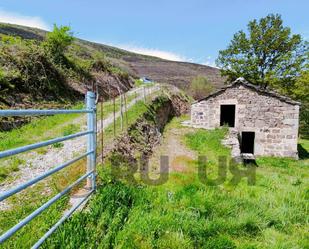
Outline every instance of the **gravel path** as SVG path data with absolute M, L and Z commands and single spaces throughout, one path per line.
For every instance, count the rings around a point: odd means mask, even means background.
M 75 139 L 62 142 L 63 146 L 60 148 L 55 148 L 51 146 L 46 147 L 49 148 L 45 154 L 39 154 L 36 152 L 31 152 L 25 153 L 20 157 L 26 161 L 26 163 L 20 167 L 19 171 L 13 174 L 13 176 L 9 182 L 4 182 L 0 187 L 0 193 L 8 190 L 32 179 L 55 167 L 56 166 L 64 163 L 76 157 L 76 156 L 86 152 L 86 137 L 80 137 Z M 159 90 L 159 86 L 148 87 L 146 91 L 142 87 L 130 90 L 127 95 L 137 94 L 135 98 L 126 105 L 128 109 L 134 105 L 137 101 L 142 100 L 145 96 L 149 95 L 158 90 Z M 114 116 L 112 112 L 107 118 L 103 120 L 103 130 L 107 127 L 113 123 Z M 9 204 L 4 201 L 0 202 L 0 211 L 5 210 L 9 208 Z M 86 116 L 81 116 L 72 122 L 77 123 L 74 121 L 85 123 Z M 100 132 L 101 126 L 101 120 L 99 120 L 97 124 L 98 133 Z M 119 110 L 115 115 L 116 119 L 122 114 Z M 86 130 L 86 125 L 82 125 L 82 130 Z
M 190 128 L 181 127 L 183 128 L 179 128 L 167 129 L 164 134 L 161 144 L 156 147 L 153 154 L 150 159 L 149 164 L 151 171 L 155 173 L 160 173 L 160 166 L 159 164 L 161 155 L 168 156 L 169 160 L 169 172 L 184 172 L 189 170 L 187 166 L 187 162 L 197 159 L 197 154 L 193 151 L 188 148 L 184 143 L 183 138 L 182 140 L 183 135 L 193 130 Z

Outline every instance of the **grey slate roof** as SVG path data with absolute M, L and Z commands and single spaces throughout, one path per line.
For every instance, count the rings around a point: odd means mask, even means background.
M 280 100 L 289 104 L 296 105 L 301 105 L 301 103 L 297 101 L 295 101 L 288 97 L 281 95 L 278 93 L 274 91 L 266 89 L 261 88 L 258 86 L 250 83 L 244 79 L 245 78 L 240 77 L 230 84 L 218 90 L 204 98 L 201 99 L 193 103 L 197 103 L 202 101 L 207 100 L 211 98 L 219 95 L 227 90 L 227 89 L 232 88 L 236 86 L 241 85 L 248 88 L 253 90 L 259 93 L 260 94 L 276 98 Z

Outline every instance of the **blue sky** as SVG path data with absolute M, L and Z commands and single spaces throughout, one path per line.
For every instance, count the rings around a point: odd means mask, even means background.
M 168 59 L 188 61 L 212 65 L 220 49 L 226 48 L 234 33 L 245 28 L 249 20 L 265 16 L 269 13 L 278 13 L 282 15 L 285 25 L 290 26 L 293 33 L 298 33 L 308 40 L 309 36 L 309 0 L 189 0 L 185 1 L 179 0 L 61 0 L 44 1 L 40 0 L 1 0 L 0 7 L 0 22 L 9 22 L 50 29 L 54 23 L 71 26 L 76 36 L 93 41 L 109 44 L 137 52 L 155 55 Z

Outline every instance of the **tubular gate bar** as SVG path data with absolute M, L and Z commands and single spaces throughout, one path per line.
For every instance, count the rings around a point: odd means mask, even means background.
M 78 110 L 0 110 L 0 117 L 17 116 L 30 116 L 63 114 L 82 113 L 87 113 L 87 131 L 78 133 L 71 135 L 53 139 L 21 147 L 0 152 L 0 159 L 18 154 L 24 152 L 35 149 L 82 136 L 87 136 L 87 152 L 72 160 L 57 166 L 41 175 L 10 190 L 0 193 L 0 202 L 13 195 L 20 192 L 36 183 L 57 172 L 82 159 L 87 157 L 87 172 L 72 184 L 56 195 L 21 221 L 10 229 L 0 236 L 0 244 L 1 244 L 36 217 L 46 209 L 70 191 L 78 184 L 87 179 L 87 185 L 91 190 L 80 201 L 64 214 L 62 218 L 42 237 L 40 238 L 32 248 L 38 248 L 76 209 L 96 190 L 96 117 L 95 94 L 89 91 L 86 95 L 86 109 Z

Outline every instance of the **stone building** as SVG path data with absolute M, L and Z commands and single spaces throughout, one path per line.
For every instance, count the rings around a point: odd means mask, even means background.
M 199 128 L 212 129 L 225 125 L 230 127 L 230 135 L 224 143 L 231 145 L 233 156 L 249 154 L 257 156 L 270 156 L 298 158 L 297 146 L 299 119 L 299 111 L 300 103 L 271 91 L 265 90 L 249 83 L 242 78 L 238 78 L 235 82 L 200 100 L 192 104 L 191 115 L 191 126 Z

